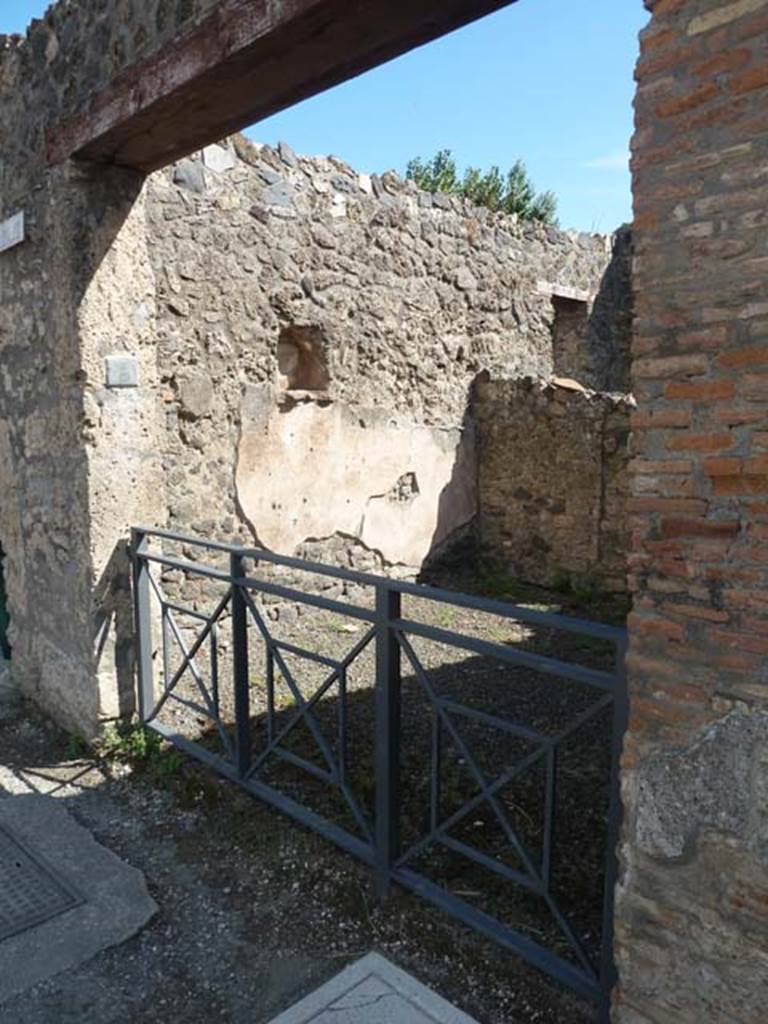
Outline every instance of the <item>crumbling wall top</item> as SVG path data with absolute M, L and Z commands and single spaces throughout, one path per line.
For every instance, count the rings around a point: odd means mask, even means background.
M 355 204 L 370 198 L 377 200 L 383 217 L 388 213 L 395 219 L 406 211 L 460 216 L 497 229 L 503 242 L 517 237 L 534 250 L 529 254 L 533 258 L 546 247 L 564 245 L 584 255 L 592 253 L 610 254 L 615 235 L 570 230 L 534 221 L 523 221 L 515 214 L 492 212 L 461 196 L 444 193 L 429 194 L 391 169 L 379 174 L 361 173 L 338 156 L 313 156 L 294 153 L 290 146 L 282 142 L 275 148 L 237 134 L 222 145 L 232 147 L 238 158 L 261 173 L 274 186 L 266 191 L 280 193 L 285 186 L 304 188 L 308 186 L 310 194 L 344 197 L 344 205 Z M 289 196 L 277 194 L 276 201 L 290 205 Z M 480 247 L 487 244 L 487 239 L 478 236 L 475 243 Z M 207 159 L 212 147 L 203 152 L 203 164 Z M 558 282 L 552 282 L 550 288 L 565 287 Z M 176 169 L 166 172 L 175 177 Z

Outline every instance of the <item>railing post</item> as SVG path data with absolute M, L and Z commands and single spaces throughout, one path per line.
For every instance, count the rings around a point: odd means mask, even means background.
M 146 535 L 142 530 L 133 529 L 131 536 L 131 550 L 133 571 L 134 623 L 137 658 L 138 694 L 139 719 L 143 723 L 147 723 L 155 704 L 153 669 L 150 582 L 150 565 L 143 557 Z
M 390 894 L 392 866 L 400 854 L 400 785 L 401 655 L 400 648 L 391 623 L 400 618 L 401 594 L 385 583 L 376 588 L 376 796 L 376 892 L 379 899 L 384 899 Z
M 238 775 L 241 779 L 247 776 L 251 766 L 251 738 L 250 715 L 248 630 L 247 608 L 242 587 L 237 582 L 245 577 L 243 555 L 239 552 L 232 552 L 230 559 L 230 569 L 232 589 L 232 626 L 234 689 L 236 740 L 236 766 Z
M 621 760 L 624 738 L 628 726 L 629 710 L 629 699 L 626 666 L 627 640 L 626 633 L 616 646 L 615 673 L 615 688 L 613 706 L 610 787 L 607 836 L 600 971 L 601 1003 L 599 1010 L 599 1024 L 611 1024 L 611 993 L 618 979 L 614 956 L 614 928 L 615 894 L 619 868 L 618 849 L 621 836 L 623 809 L 621 798 Z

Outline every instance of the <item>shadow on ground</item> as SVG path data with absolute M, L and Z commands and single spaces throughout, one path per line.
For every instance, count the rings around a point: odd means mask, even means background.
M 0 1018 L 23 1024 L 162 1024 L 175 1019 L 201 1024 L 219 1020 L 239 1024 L 261 1024 L 368 950 L 378 950 L 485 1024 L 537 1021 L 580 1024 L 592 1019 L 591 1010 L 534 970 L 450 920 L 414 896 L 399 892 L 384 908 L 375 903 L 368 870 L 314 834 L 309 833 L 203 769 L 186 762 L 170 773 L 72 756 L 71 740 L 30 710 L 24 718 L 1 726 L 0 798 L 33 791 L 52 794 L 106 846 L 143 872 L 161 912 L 142 933 L 119 948 L 105 951 L 82 968 L 48 982 L 0 1007 Z
M 28 707 L 20 718 L 0 725 L 0 800 L 31 791 L 52 794 L 102 843 L 144 873 L 160 912 L 142 934 L 0 1007 L 0 1019 L 22 1024 L 161 1024 L 181 1018 L 188 1024 L 262 1024 L 359 956 L 376 949 L 484 1024 L 588 1024 L 595 1012 L 545 976 L 412 895 L 399 890 L 383 907 L 374 900 L 370 871 L 326 841 L 292 822 L 201 766 L 175 752 L 113 748 L 112 756 L 96 758 Z M 553 864 L 554 887 L 580 938 L 594 951 L 598 946 L 609 723 L 602 713 L 564 745 L 559 765 L 559 813 Z M 413 644 L 438 694 L 553 735 L 581 714 L 599 696 L 581 686 L 428 642 Z M 486 909 L 565 957 L 568 948 L 539 901 L 449 852 L 433 848 L 413 865 L 450 891 Z M 420 681 L 405 660 L 402 791 L 403 838 L 407 845 L 425 833 L 431 797 L 430 755 L 434 717 Z M 434 624 L 604 669 L 612 667 L 610 650 L 588 639 L 494 621 L 481 625 L 472 612 L 432 608 Z M 350 789 L 369 816 L 374 795 L 372 649 L 368 648 L 349 674 L 345 709 Z M 339 793 L 289 764 L 267 762 L 264 778 L 350 830 L 360 829 Z M 534 769 L 498 794 L 516 830 L 537 860 L 542 852 L 543 772 Z M 461 735 L 488 781 L 526 754 L 526 742 L 492 727 L 462 722 Z M 284 617 L 270 628 L 316 652 L 347 651 L 362 635 L 339 621 Z M 520 865 L 492 810 L 484 804 L 462 820 L 452 836 L 515 868 Z M 445 734 L 439 800 L 443 817 L 478 792 L 463 751 Z M 338 758 L 341 704 L 336 686 L 316 707 L 316 721 Z M 258 752 L 266 736 L 264 688 L 257 659 L 252 662 L 253 734 Z M 286 748 L 322 767 L 323 754 L 303 721 L 286 742 Z M 273 727 L 278 730 L 295 715 L 295 697 L 278 673 Z M 310 697 L 326 669 L 297 658 L 292 669 L 305 700 Z M 216 736 L 184 708 L 173 724 L 215 746 Z M 231 721 L 231 687 L 222 685 L 222 719 Z

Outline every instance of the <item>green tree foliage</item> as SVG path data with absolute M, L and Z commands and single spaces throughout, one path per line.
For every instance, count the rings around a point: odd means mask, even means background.
M 444 192 L 461 196 L 494 212 L 515 213 L 523 220 L 536 221 L 553 225 L 557 224 L 556 214 L 557 200 L 552 192 L 537 193 L 522 160 L 518 160 L 504 176 L 497 165 L 484 172 L 477 167 L 468 167 L 461 178 L 450 150 L 446 149 L 437 152 L 432 159 L 426 161 L 417 157 L 408 162 L 406 173 L 407 179 L 414 181 L 420 188 L 431 193 Z

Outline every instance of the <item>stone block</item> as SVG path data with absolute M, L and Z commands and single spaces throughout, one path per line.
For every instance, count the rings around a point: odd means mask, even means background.
M 234 153 L 227 147 L 214 144 L 203 149 L 202 154 L 203 163 L 207 169 L 219 174 L 224 173 L 236 167 L 237 163 L 237 159 Z
M 202 194 L 206 191 L 206 184 L 204 168 L 201 162 L 196 160 L 187 159 L 181 161 L 173 167 L 173 182 L 181 188 L 197 193 Z
M 278 151 L 280 158 L 287 166 L 292 168 L 298 166 L 298 159 L 295 152 L 287 142 L 281 141 L 278 144 Z

